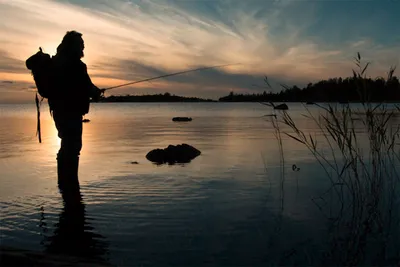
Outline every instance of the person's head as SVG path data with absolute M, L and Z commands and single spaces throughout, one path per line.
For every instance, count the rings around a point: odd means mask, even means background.
M 62 42 L 61 43 L 57 48 L 57 54 L 64 55 L 75 58 L 82 58 L 84 55 L 84 42 L 81 33 L 74 31 L 68 31 L 63 38 Z

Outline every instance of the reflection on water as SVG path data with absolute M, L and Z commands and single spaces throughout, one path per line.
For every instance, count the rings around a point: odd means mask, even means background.
M 279 150 L 269 118 L 262 117 L 272 111 L 264 106 L 253 103 L 161 103 L 129 103 L 113 104 L 94 104 L 88 117 L 92 122 L 84 124 L 83 145 L 79 169 L 80 189 L 74 191 L 57 190 L 56 158 L 59 143 L 54 125 L 47 111 L 42 110 L 42 145 L 37 142 L 35 105 L 0 105 L 0 184 L 0 234 L 2 245 L 35 250 L 44 250 L 49 253 L 65 253 L 71 255 L 85 255 L 97 258 L 108 258 L 111 263 L 120 266 L 150 265 L 155 266 L 191 266 L 220 265 L 265 266 L 267 262 L 279 265 L 310 265 L 327 253 L 326 241 L 330 238 L 325 216 L 318 208 L 325 204 L 314 198 L 329 189 L 330 184 L 321 168 L 305 147 L 284 135 L 285 158 L 285 200 L 282 208 L 279 189 L 281 183 Z M 145 156 L 150 150 L 188 142 L 203 153 L 189 164 L 172 166 L 157 166 L 146 160 Z M 303 106 L 291 103 L 288 110 L 299 126 L 317 137 L 321 132 L 313 121 L 302 116 L 306 112 Z M 190 123 L 175 123 L 170 120 L 177 116 L 194 118 Z M 312 106 L 309 111 L 318 114 L 316 107 Z M 294 163 L 301 171 L 292 171 Z M 398 124 L 398 118 L 393 118 L 393 125 Z M 137 160 L 137 165 L 129 164 Z
M 86 214 L 85 207 L 80 190 L 79 182 L 74 182 L 74 180 L 64 181 L 59 176 L 58 181 L 59 188 L 63 201 L 63 208 L 59 216 L 59 221 L 55 225 L 54 233 L 46 239 L 43 243 L 46 248 L 46 253 L 54 254 L 60 256 L 65 255 L 78 257 L 81 261 L 85 259 L 92 261 L 96 260 L 100 262 L 107 253 L 107 244 L 102 235 L 96 233 L 95 228 L 91 226 Z M 43 225 L 45 220 L 40 220 Z

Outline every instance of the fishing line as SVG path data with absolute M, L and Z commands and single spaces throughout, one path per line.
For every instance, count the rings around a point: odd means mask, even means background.
M 239 65 L 242 63 L 237 63 L 233 64 L 229 64 L 219 65 L 208 67 L 202 67 L 200 68 L 183 71 L 178 72 L 169 74 L 167 74 L 155 77 L 143 79 L 144 80 L 135 81 L 119 85 L 110 87 L 103 89 L 101 89 L 105 91 L 122 87 L 135 84 L 149 81 L 157 79 L 169 77 L 173 76 L 187 73 L 192 72 L 209 69 L 225 67 L 228 66 Z

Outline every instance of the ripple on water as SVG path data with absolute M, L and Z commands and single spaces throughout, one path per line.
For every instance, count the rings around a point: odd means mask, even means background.
M 2 244 L 29 249 L 67 250 L 72 253 L 86 252 L 91 255 L 106 254 L 109 249 L 111 262 L 120 266 L 135 266 L 146 265 L 161 266 L 220 265 L 265 266 L 269 262 L 280 262 L 278 257 L 294 247 L 301 248 L 297 252 L 314 256 L 321 252 L 320 243 L 313 247 L 300 245 L 304 240 L 321 238 L 321 214 L 311 202 L 311 197 L 326 191 L 326 183 L 308 150 L 284 136 L 285 161 L 289 167 L 286 172 L 284 212 L 280 214 L 280 161 L 279 150 L 270 122 L 260 117 L 272 111 L 260 104 L 194 104 L 136 104 L 106 104 L 92 105 L 90 118 L 92 123 L 84 125 L 84 145 L 81 156 L 80 177 L 84 206 L 65 206 L 57 189 L 55 159 L 59 144 L 53 123 L 47 112 L 43 112 L 43 143 L 39 145 L 32 129 L 36 128 L 35 108 L 33 104 L 29 109 L 0 106 L 2 122 L 0 126 L 0 234 Z M 167 166 L 157 167 L 147 162 L 145 156 L 151 149 L 184 142 L 191 144 L 202 151 L 202 155 L 186 166 Z M 313 124 L 300 116 L 306 113 L 300 105 L 290 104 L 290 112 L 298 124 L 318 135 L 319 131 Z M 173 116 L 189 116 L 195 119 L 186 125 L 170 122 Z M 295 163 L 302 170 L 296 174 L 289 168 Z M 130 165 L 130 161 L 138 161 L 139 165 Z

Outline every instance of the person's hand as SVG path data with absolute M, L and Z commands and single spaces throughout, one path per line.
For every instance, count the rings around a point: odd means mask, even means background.
M 93 95 L 92 99 L 93 101 L 98 102 L 104 95 L 105 89 L 101 89 L 97 88 L 96 89 Z

